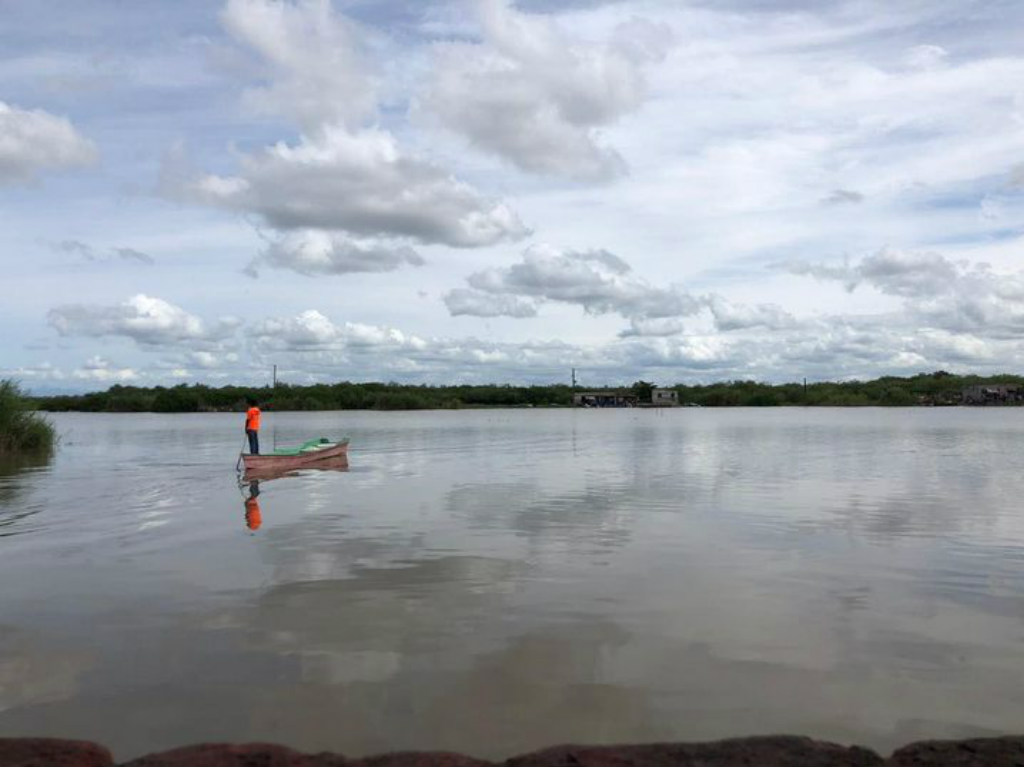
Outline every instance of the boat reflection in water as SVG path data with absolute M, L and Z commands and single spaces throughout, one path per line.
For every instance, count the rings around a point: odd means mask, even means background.
M 289 470 L 247 469 L 241 477 L 239 483 L 239 488 L 243 493 L 244 515 L 247 528 L 252 531 L 258 530 L 262 523 L 262 513 L 259 502 L 260 490 L 260 483 L 287 477 L 296 477 L 313 472 L 322 471 L 331 471 L 346 472 L 349 468 L 347 456 L 343 455 L 336 457 L 319 461 L 312 465 Z

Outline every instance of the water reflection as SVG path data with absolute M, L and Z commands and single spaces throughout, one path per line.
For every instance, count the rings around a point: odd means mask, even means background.
M 244 500 L 244 516 L 247 528 L 253 531 L 258 530 L 262 523 L 262 515 L 258 499 L 260 493 L 258 480 L 253 479 L 248 484 L 248 496 Z
M 11 536 L 23 531 L 20 524 L 43 509 L 40 505 L 22 503 L 22 496 L 28 491 L 31 476 L 49 467 L 51 459 L 49 452 L 15 456 L 0 456 L 0 537 Z
M 320 472 L 347 472 L 349 468 L 347 456 L 338 457 L 321 461 L 313 465 L 295 469 L 278 470 L 266 469 L 248 469 L 239 477 L 239 489 L 242 493 L 245 523 L 247 528 L 254 532 L 262 526 L 263 517 L 259 497 L 261 493 L 260 483 L 278 479 L 307 477 Z
M 43 636 L 26 632 L 16 627 L 0 624 L 0 712 L 24 706 L 52 703 L 72 698 L 78 690 L 80 675 L 94 664 L 94 659 L 91 653 L 80 648 L 70 647 L 55 647 Z
M 245 475 L 234 483 L 233 416 L 74 416 L 76 442 L 47 468 L 0 479 L 0 516 L 41 508 L 47 524 L 14 524 L 20 535 L 0 539 L 0 616 L 25 639 L 0 640 L 0 733 L 90 736 L 111 744 L 122 758 L 191 741 L 270 739 L 301 748 L 364 753 L 399 747 L 448 748 L 497 757 L 558 741 L 698 739 L 789 730 L 887 748 L 910 739 L 1015 731 L 1024 712 L 1024 517 L 1015 511 L 1024 491 L 1024 411 L 789 411 L 317 413 L 278 414 L 283 440 L 296 442 L 312 431 L 343 429 L 362 445 L 358 472 L 341 465 Z M 58 661 L 70 647 L 88 655 Z
M 260 481 L 302 476 L 310 472 L 327 471 L 345 472 L 349 470 L 348 456 L 339 456 L 334 458 L 325 459 L 309 465 L 298 468 L 280 469 L 263 468 L 259 469 L 246 469 L 242 477 L 242 482 L 248 482 L 253 480 Z

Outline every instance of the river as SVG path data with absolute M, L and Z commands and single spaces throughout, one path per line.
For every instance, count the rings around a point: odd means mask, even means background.
M 49 463 L 0 467 L 0 735 L 97 739 L 122 759 L 198 741 L 275 741 L 304 751 L 332 750 L 354 755 L 400 749 L 452 749 L 492 759 L 555 743 L 690 740 L 786 731 L 885 749 L 916 739 L 1018 733 L 1024 708 L 1024 409 L 680 409 L 668 410 L 505 410 L 264 414 L 263 448 L 324 436 L 350 436 L 349 467 L 239 485 L 234 468 L 243 437 L 241 415 L 53 414 L 62 445 Z

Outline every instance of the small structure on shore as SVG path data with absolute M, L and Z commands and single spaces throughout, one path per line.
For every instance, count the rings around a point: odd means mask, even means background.
M 651 405 L 655 407 L 675 407 L 679 405 L 678 393 L 675 389 L 653 388 L 651 394 Z
M 961 402 L 965 405 L 996 405 L 1019 404 L 1024 403 L 1024 388 L 1015 384 L 989 384 L 987 385 L 978 385 L 967 387 L 962 391 Z
M 573 393 L 573 405 L 579 407 L 598 407 L 602 408 L 613 407 L 636 407 L 638 403 L 638 397 L 632 393 L 617 391 L 591 391 Z

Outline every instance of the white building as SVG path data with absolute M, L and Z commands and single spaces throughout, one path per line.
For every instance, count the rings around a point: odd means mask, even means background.
M 678 396 L 678 392 L 673 389 L 669 389 L 653 388 L 652 393 L 651 405 L 656 406 L 672 407 L 679 405 Z

